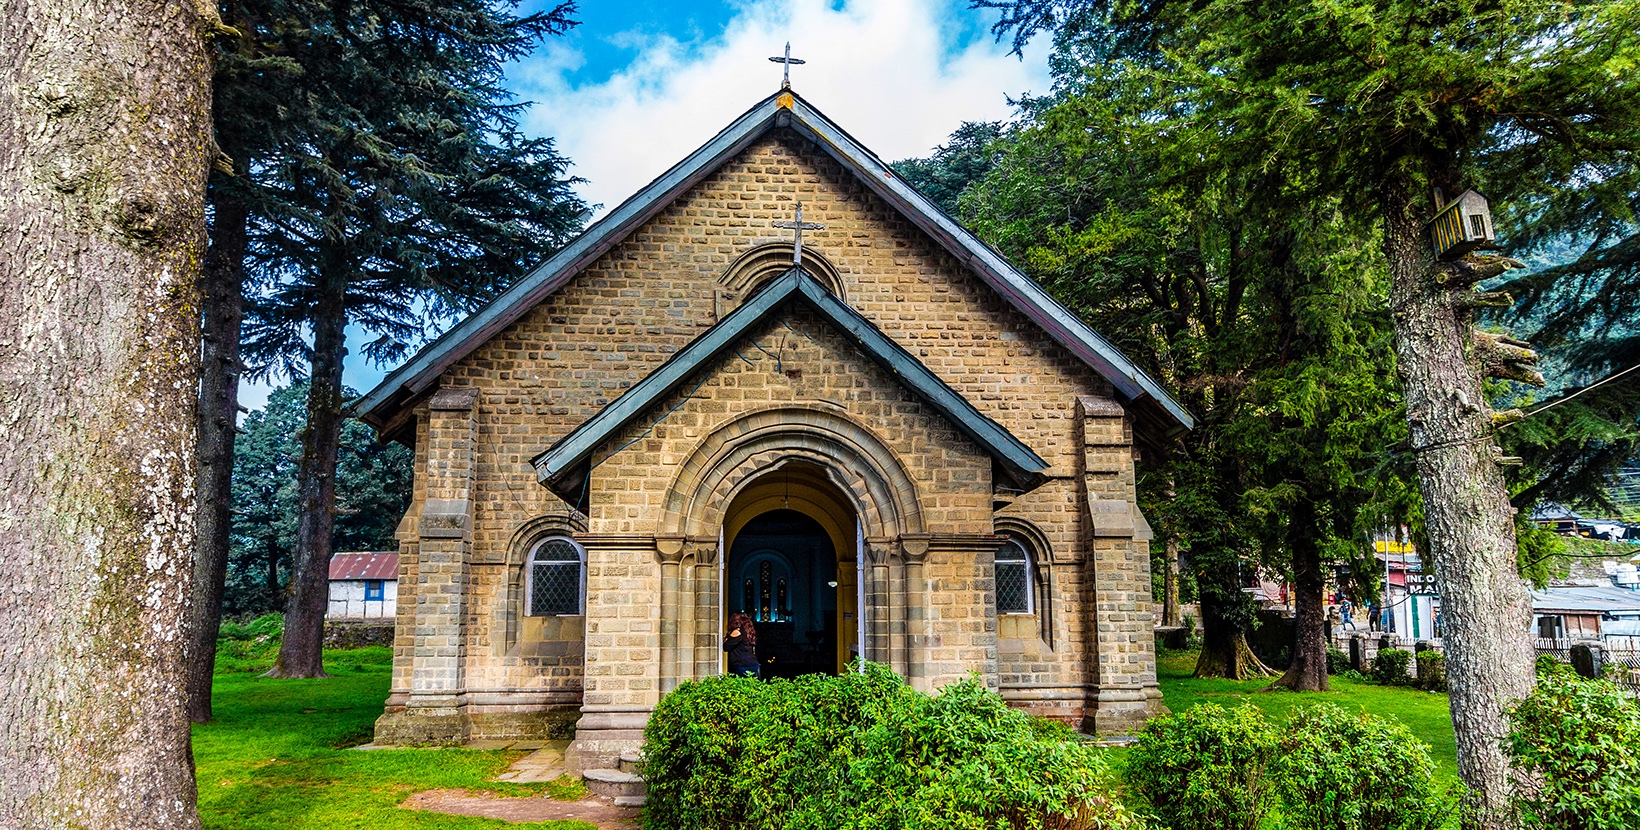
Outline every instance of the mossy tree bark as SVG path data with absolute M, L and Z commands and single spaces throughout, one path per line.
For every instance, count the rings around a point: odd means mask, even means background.
M 1391 175 L 1383 186 L 1384 248 L 1393 276 L 1392 296 L 1398 363 L 1423 501 L 1429 551 L 1442 601 L 1444 641 L 1459 769 L 1477 807 L 1466 827 L 1511 828 L 1512 772 L 1502 744 L 1508 730 L 1505 708 L 1531 692 L 1533 669 L 1527 633 L 1531 617 L 1528 592 L 1517 572 L 1513 516 L 1492 435 L 1493 423 L 1482 388 L 1482 376 L 1509 368 L 1487 360 L 1471 330 L 1471 286 L 1477 279 L 1503 272 L 1503 267 L 1482 257 L 1459 263 L 1436 262 L 1424 225 L 1432 213 L 1415 200 L 1411 176 Z
M 198 296 L 197 282 L 204 248 L 204 181 L 214 152 L 208 116 L 211 66 L 206 41 L 219 27 L 208 7 L 187 3 L 9 0 L 0 12 L 0 321 L 0 558 L 0 828 L 198 828 L 184 684 L 194 526 Z
M 240 200 L 218 193 L 212 200 L 214 208 L 209 249 L 204 270 L 200 328 L 201 350 L 201 377 L 199 386 L 197 518 L 194 570 L 192 657 L 189 666 L 189 717 L 196 724 L 212 720 L 211 694 L 217 634 L 220 626 L 232 519 L 232 479 L 237 422 L 241 324 L 243 319 L 243 281 L 248 211 Z

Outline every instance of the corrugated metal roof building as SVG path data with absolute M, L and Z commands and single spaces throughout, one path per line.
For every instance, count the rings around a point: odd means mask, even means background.
M 362 619 L 376 621 L 392 621 L 396 612 L 398 557 L 397 552 L 345 552 L 332 555 L 329 568 L 329 591 L 327 619 Z

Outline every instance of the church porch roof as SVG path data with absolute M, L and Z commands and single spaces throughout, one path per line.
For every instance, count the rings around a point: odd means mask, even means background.
M 752 328 L 794 301 L 808 306 L 853 340 L 867 356 L 895 375 L 903 385 L 974 441 L 1021 489 L 1030 490 L 1042 482 L 1049 464 L 1009 431 L 988 417 L 859 313 L 832 295 L 814 278 L 796 267 L 773 281 L 610 404 L 532 460 L 539 480 L 570 504 L 581 504 L 594 450 L 615 435 L 632 420 L 681 387 L 687 379 L 719 357 Z

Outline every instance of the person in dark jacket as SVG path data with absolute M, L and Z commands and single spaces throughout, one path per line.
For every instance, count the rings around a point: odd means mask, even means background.
M 731 615 L 728 621 L 729 635 L 723 642 L 723 650 L 727 652 L 729 669 L 732 674 L 745 677 L 759 677 L 759 664 L 755 654 L 756 638 L 755 628 L 751 617 L 742 611 Z

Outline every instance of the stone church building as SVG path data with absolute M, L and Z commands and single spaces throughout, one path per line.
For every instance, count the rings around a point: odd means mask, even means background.
M 638 744 L 650 711 L 679 682 L 724 673 L 721 642 L 728 613 L 752 613 L 765 677 L 843 671 L 858 656 L 890 666 L 918 689 L 932 690 L 977 672 L 1014 706 L 1102 733 L 1126 733 L 1162 708 L 1154 664 L 1147 523 L 1136 507 L 1134 462 L 1142 445 L 1163 446 L 1191 421 L 1160 385 L 803 99 L 783 88 L 603 218 L 555 256 L 396 370 L 359 405 L 363 419 L 417 453 L 413 501 L 398 531 L 397 631 L 391 695 L 375 733 L 380 744 L 572 736 L 571 768 L 597 767 Z

